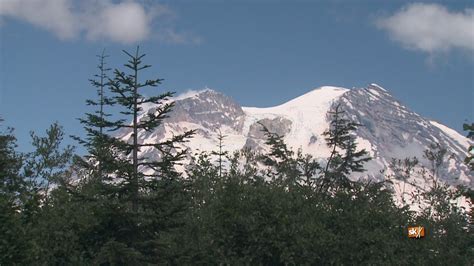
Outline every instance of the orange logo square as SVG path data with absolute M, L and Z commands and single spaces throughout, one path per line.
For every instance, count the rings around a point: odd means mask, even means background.
M 408 227 L 408 237 L 411 238 L 423 238 L 425 235 L 425 231 L 424 227 L 420 226 L 415 226 L 417 227 Z

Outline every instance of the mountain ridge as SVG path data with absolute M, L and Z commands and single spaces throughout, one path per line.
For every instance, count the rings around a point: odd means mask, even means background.
M 243 107 L 225 94 L 208 88 L 179 95 L 173 99 L 175 103 L 174 109 L 163 125 L 153 132 L 139 132 L 139 140 L 145 142 L 156 142 L 191 129 L 196 129 L 196 136 L 185 146 L 194 151 L 211 151 L 217 148 L 217 137 L 219 131 L 227 136 L 224 142 L 224 149 L 230 152 L 244 148 L 261 151 L 266 149 L 264 136 L 261 132 L 260 122 L 268 127 L 271 131 L 283 136 L 289 147 L 301 150 L 318 158 L 327 158 L 330 152 L 322 135 L 328 126 L 327 112 L 336 104 L 340 104 L 348 117 L 361 125 L 355 133 L 359 149 L 365 148 L 373 159 L 366 164 L 367 172 L 353 178 L 360 178 L 372 174 L 369 178 L 383 179 L 379 171 L 387 170 L 391 158 L 419 157 L 421 165 L 428 167 L 428 162 L 423 159 L 423 151 L 432 143 L 439 143 L 447 148 L 451 156 L 446 163 L 446 169 L 443 173 L 444 181 L 454 184 L 461 184 L 474 187 L 474 179 L 466 166 L 462 162 L 467 153 L 467 147 L 470 141 L 454 130 L 435 121 L 427 119 L 412 111 L 392 96 L 389 92 L 379 85 L 373 83 L 364 88 L 354 88 L 350 89 L 332 86 L 325 86 L 313 89 L 300 96 L 273 107 Z M 156 157 L 146 149 L 139 152 L 148 157 Z M 121 139 L 130 140 L 130 132 L 124 132 Z M 142 112 L 153 111 L 153 106 L 147 106 Z

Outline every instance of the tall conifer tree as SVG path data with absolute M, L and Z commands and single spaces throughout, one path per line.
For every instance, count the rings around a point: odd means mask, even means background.
M 363 164 L 371 159 L 365 149 L 357 150 L 354 132 L 360 124 L 351 121 L 345 117 L 345 113 L 342 109 L 340 103 L 337 103 L 328 113 L 330 124 L 329 129 L 322 134 L 326 137 L 327 146 L 331 149 L 330 156 L 327 161 L 323 174 L 321 188 L 325 187 L 329 187 L 335 184 L 345 186 L 349 184 L 348 175 L 352 172 L 364 172 Z
M 21 225 L 22 197 L 26 185 L 20 174 L 20 170 L 22 166 L 22 156 L 15 151 L 16 145 L 16 138 L 13 136 L 11 128 L 5 131 L 0 132 L 0 240 L 0 265 L 13 265 L 26 263 L 24 254 L 27 244 L 24 238 L 24 231 Z M 0 123 L 4 121 L 0 117 Z
M 138 135 L 145 131 L 150 132 L 162 124 L 163 121 L 172 109 L 174 104 L 170 99 L 174 93 L 166 92 L 156 96 L 146 97 L 141 94 L 144 88 L 156 87 L 164 80 L 159 78 L 149 79 L 142 81 L 140 75 L 142 71 L 151 67 L 151 65 L 143 64 L 142 60 L 145 54 L 140 54 L 138 46 L 134 55 L 126 51 L 122 51 L 130 58 L 124 66 L 128 69 L 128 74 L 118 69 L 114 69 L 114 77 L 110 82 L 114 102 L 115 102 L 124 109 L 120 112 L 124 117 L 129 119 L 120 119 L 116 121 L 108 123 L 114 130 L 119 130 L 130 131 L 132 140 L 127 142 L 116 139 L 115 144 L 125 157 L 130 158 L 129 164 L 127 167 L 128 171 L 125 176 L 130 185 L 130 190 L 134 209 L 138 209 L 138 198 L 140 187 L 147 182 L 144 178 L 164 178 L 164 175 L 174 172 L 174 165 L 184 157 L 186 150 L 180 148 L 175 144 L 186 142 L 194 133 L 194 131 L 188 131 L 180 135 L 173 136 L 171 139 L 157 143 L 145 143 L 139 142 Z M 145 147 L 152 148 L 160 157 L 159 161 L 148 158 L 139 157 L 139 151 Z M 146 104 L 151 104 L 155 106 L 144 114 L 142 106 Z M 140 170 L 149 169 L 153 170 L 153 174 L 145 174 Z M 133 121 L 130 123 L 125 121 Z
M 219 174 L 219 178 L 223 177 L 222 176 L 223 164 L 223 159 L 228 153 L 228 152 L 223 150 L 224 146 L 225 146 L 223 142 L 224 140 L 227 136 L 223 134 L 222 133 L 220 129 L 219 128 L 217 138 L 219 143 L 218 146 L 218 151 L 212 151 L 211 153 L 212 155 L 216 155 L 218 156 Z
M 111 216 L 118 216 L 112 221 L 114 225 L 108 230 L 115 230 L 102 247 L 99 261 L 107 260 L 119 253 L 133 254 L 139 262 L 152 261 L 157 258 L 164 236 L 169 229 L 180 224 L 177 217 L 184 209 L 185 203 L 184 184 L 175 168 L 187 153 L 186 149 L 180 148 L 179 144 L 185 142 L 193 135 L 195 131 L 188 131 L 180 135 L 173 136 L 169 139 L 152 143 L 140 141 L 139 135 L 147 132 L 151 132 L 161 125 L 175 104 L 171 100 L 173 93 L 165 92 L 156 96 L 144 97 L 143 89 L 151 89 L 161 84 L 162 79 L 158 78 L 142 80 L 142 72 L 152 66 L 142 63 L 143 56 L 138 47 L 134 54 L 124 51 L 130 60 L 125 64 L 126 72 L 115 68 L 113 76 L 108 82 L 111 94 L 111 101 L 121 108 L 120 115 L 116 120 L 105 118 L 103 124 L 109 131 L 118 131 L 129 134 L 130 139 L 109 137 L 107 143 L 112 154 L 112 179 L 104 184 L 108 189 L 109 198 L 116 198 L 110 205 Z M 146 149 L 151 156 L 147 157 L 140 154 L 141 149 Z M 143 108 L 144 104 L 152 107 L 145 112 Z
M 109 85 L 109 78 L 108 73 L 111 69 L 107 67 L 106 58 L 108 57 L 103 49 L 102 55 L 96 55 L 99 59 L 99 64 L 97 65 L 98 73 L 93 76 L 95 77 L 89 80 L 92 86 L 96 88 L 97 98 L 94 100 L 89 99 L 86 101 L 87 105 L 97 108 L 91 113 L 86 113 L 86 117 L 78 120 L 84 125 L 87 136 L 85 139 L 75 136 L 73 138 L 86 147 L 88 151 L 89 155 L 85 156 L 86 160 L 81 160 L 82 165 L 86 167 L 92 176 L 98 177 L 101 179 L 107 179 L 106 174 L 111 171 L 113 171 L 113 164 L 114 160 L 111 148 L 112 139 L 106 132 L 112 124 L 106 120 L 111 115 L 106 111 L 106 107 L 111 106 L 115 103 L 106 95 L 106 91 Z

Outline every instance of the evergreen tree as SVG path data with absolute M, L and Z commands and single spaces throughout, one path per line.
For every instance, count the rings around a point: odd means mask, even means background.
M 104 136 L 107 155 L 103 165 L 103 173 L 107 178 L 99 183 L 98 189 L 93 189 L 91 193 L 99 193 L 99 199 L 101 211 L 100 222 L 95 230 L 101 230 L 105 232 L 95 244 L 99 250 L 95 253 L 96 263 L 111 263 L 117 260 L 123 263 L 142 263 L 154 261 L 160 258 L 164 260 L 167 255 L 166 235 L 169 230 L 180 225 L 181 216 L 186 204 L 185 183 L 174 168 L 186 154 L 188 150 L 180 148 L 179 144 L 185 142 L 193 135 L 194 131 L 188 131 L 181 135 L 174 136 L 170 139 L 156 143 L 144 143 L 140 141 L 138 136 L 146 131 L 150 132 L 160 125 L 172 109 L 174 103 L 169 100 L 173 93 L 167 92 L 157 96 L 143 97 L 143 89 L 157 87 L 163 80 L 158 78 L 141 81 L 141 72 L 151 66 L 141 63 L 145 54 L 140 54 L 138 47 L 134 55 L 124 51 L 129 58 L 128 62 L 125 66 L 129 73 L 115 69 L 113 79 L 109 79 L 107 84 L 110 88 L 111 96 L 108 102 L 112 102 L 122 108 L 121 117 L 114 121 L 109 117 L 103 116 L 103 120 L 99 120 L 104 129 L 112 131 L 130 132 L 131 141 Z M 139 155 L 140 150 L 145 148 L 155 152 L 156 157 L 148 158 Z M 118 260 L 117 254 L 129 254 L 128 259 Z M 145 104 L 154 106 L 147 112 L 142 112 Z M 93 149 L 97 148 L 97 143 L 93 143 Z
M 266 167 L 270 167 L 265 175 L 268 175 L 272 181 L 279 185 L 286 186 L 297 186 L 301 184 L 301 172 L 298 166 L 297 162 L 294 158 L 294 151 L 288 148 L 284 141 L 284 137 L 272 132 L 264 125 L 260 123 L 266 140 L 265 144 L 269 146 L 270 150 L 268 154 L 263 155 L 260 159 Z
M 64 185 L 68 182 L 71 175 L 70 169 L 69 169 L 74 152 L 74 147 L 68 145 L 63 149 L 60 147 L 64 137 L 64 133 L 62 128 L 59 124 L 54 123 L 46 131 L 46 136 L 42 137 L 37 135 L 33 132 L 31 132 L 32 144 L 35 150 L 27 155 L 25 160 L 25 164 L 23 168 L 25 177 L 28 183 L 28 186 L 33 194 L 40 196 L 41 204 L 47 204 L 52 189 L 60 185 Z
M 26 263 L 24 253 L 27 248 L 26 234 L 21 225 L 21 211 L 23 207 L 23 195 L 26 185 L 20 174 L 23 159 L 22 156 L 15 151 L 16 145 L 16 138 L 13 136 L 11 128 L 5 131 L 0 133 L 0 265 L 9 265 L 22 264 Z M 0 117 L 0 122 L 4 121 Z
M 0 139 L 0 192 L 3 200 L 12 204 L 12 206 L 19 204 L 21 191 L 25 188 L 24 180 L 20 177 L 20 170 L 23 164 L 23 156 L 15 151 L 16 145 L 16 139 L 12 129 L 7 129 L 6 132 L 1 132 Z M 4 121 L 0 117 L 0 122 Z
M 73 225 L 76 220 L 69 215 L 75 213 L 69 204 L 68 187 L 73 181 L 71 166 L 74 148 L 70 146 L 61 146 L 64 135 L 63 128 L 54 122 L 46 131 L 46 136 L 38 136 L 35 132 L 31 132 L 33 151 L 25 155 L 25 160 L 22 170 L 26 186 L 26 190 L 23 195 L 24 199 L 24 204 L 21 212 L 23 229 L 27 232 L 31 248 L 23 254 L 30 264 L 58 264 L 71 263 L 77 258 L 80 251 L 75 240 L 77 236 Z
M 190 173 L 194 197 L 205 200 L 194 201 L 186 230 L 180 234 L 181 249 L 185 251 L 179 259 L 180 264 L 192 263 L 205 264 L 262 264 L 266 265 L 307 264 L 399 264 L 405 257 L 399 255 L 409 251 L 403 225 L 407 224 L 409 213 L 394 204 L 389 190 L 385 189 L 381 183 L 354 183 L 351 191 L 335 193 L 333 197 L 319 197 L 316 190 L 302 189 L 297 186 L 288 187 L 287 183 L 268 180 L 266 171 L 254 172 L 253 178 L 247 178 L 244 167 L 231 166 L 229 170 L 224 172 L 224 178 L 212 183 L 205 177 L 217 176 L 217 167 L 212 164 L 208 157 L 203 156 L 195 165 Z M 280 167 L 271 169 L 275 175 L 290 179 L 289 172 L 277 172 L 288 168 Z M 235 154 L 229 159 L 233 163 L 249 164 L 249 161 L 234 156 L 246 156 L 242 154 Z M 278 163 L 270 150 L 263 158 Z M 250 163 L 262 159 L 257 157 L 249 157 Z M 213 195 L 200 196 L 211 190 Z
M 371 159 L 365 149 L 357 150 L 354 132 L 360 124 L 351 121 L 345 117 L 345 113 L 342 109 L 340 103 L 336 103 L 328 113 L 330 124 L 329 129 L 322 134 L 326 137 L 327 146 L 331 149 L 330 156 L 327 161 L 324 171 L 320 189 L 330 188 L 336 186 L 348 187 L 350 183 L 348 176 L 351 172 L 364 172 L 363 164 Z
M 85 139 L 75 136 L 72 137 L 87 148 L 88 154 L 84 158 L 80 157 L 76 157 L 79 163 L 88 170 L 91 177 L 95 177 L 101 179 L 110 179 L 108 175 L 114 168 L 114 154 L 111 148 L 112 139 L 106 132 L 111 125 L 107 120 L 111 115 L 106 112 L 106 107 L 111 107 L 115 103 L 106 94 L 106 90 L 109 85 L 109 78 L 108 73 L 111 69 L 107 67 L 106 59 L 109 55 L 106 55 L 104 50 L 101 55 L 96 55 L 99 59 L 99 64 L 97 65 L 98 73 L 94 75 L 94 78 L 90 80 L 91 85 L 96 88 L 97 100 L 86 100 L 87 105 L 92 106 L 97 108 L 91 113 L 86 113 L 86 117 L 79 120 L 84 126 L 87 136 Z
M 402 182 L 403 186 L 398 188 L 401 195 L 402 204 L 408 204 L 407 197 L 411 195 L 406 192 L 406 185 L 408 184 L 414 187 L 418 188 L 416 184 L 412 182 L 411 178 L 414 176 L 416 167 L 418 166 L 419 162 L 417 158 L 413 157 L 414 158 L 397 159 L 393 157 L 389 164 L 389 168 L 394 172 L 391 176 L 387 176 L 388 181 L 393 177 L 394 179 Z M 394 183 L 391 180 L 390 183 Z M 413 201 L 410 202 L 413 203 Z
M 193 135 L 194 131 L 188 131 L 181 135 L 175 136 L 171 139 L 160 143 L 139 143 L 138 138 L 139 131 L 151 131 L 160 125 L 164 119 L 172 109 L 174 103 L 168 100 L 174 94 L 168 91 L 160 95 L 146 98 L 141 93 L 142 89 L 149 87 L 155 87 L 162 83 L 162 79 L 151 79 L 141 82 L 139 75 L 141 71 L 151 67 L 142 63 L 142 58 L 146 55 L 139 53 L 138 46 L 134 56 L 126 51 L 123 52 L 129 57 L 128 63 L 124 65 L 131 72 L 127 74 L 125 72 L 115 69 L 114 73 L 115 77 L 110 81 L 111 91 L 114 95 L 113 100 L 125 109 L 120 113 L 131 118 L 132 124 L 127 124 L 125 119 L 121 119 L 109 124 L 113 130 L 125 129 L 131 131 L 131 135 L 132 139 L 131 143 L 116 140 L 115 144 L 125 156 L 131 156 L 131 162 L 129 166 L 129 172 L 124 176 L 130 184 L 130 190 L 134 209 L 138 209 L 138 198 L 140 183 L 144 182 L 144 177 L 154 177 L 163 178 L 162 174 L 172 171 L 172 166 L 186 155 L 186 150 L 182 150 L 174 153 L 173 152 L 178 150 L 176 144 L 184 142 Z M 152 148 L 162 155 L 161 160 L 148 161 L 143 158 L 138 157 L 139 150 L 144 147 Z M 153 104 L 157 106 L 152 110 L 146 113 L 141 114 L 142 108 L 143 104 Z M 152 174 L 142 174 L 139 169 L 150 168 L 156 172 Z M 140 114 L 143 116 L 139 119 Z
M 431 264 L 441 264 L 454 263 L 460 265 L 467 265 L 474 255 L 472 248 L 468 247 L 474 243 L 473 233 L 469 231 L 468 216 L 458 204 L 460 196 L 463 194 L 464 190 L 450 186 L 441 180 L 446 162 L 450 157 L 447 152 L 447 149 L 437 143 L 433 143 L 424 152 L 424 157 L 430 164 L 430 169 L 426 170 L 424 167 L 420 167 L 416 158 L 407 158 L 403 160 L 397 159 L 392 159 L 391 168 L 394 172 L 394 177 L 403 182 L 402 199 L 403 204 L 400 208 L 408 209 L 412 207 L 419 209 L 417 212 L 411 211 L 409 216 L 408 225 L 420 225 L 425 227 L 426 236 L 423 243 L 420 244 L 414 243 L 407 246 L 415 252 L 426 252 L 426 263 Z M 405 184 L 411 185 L 411 193 L 405 193 Z M 417 179 L 425 180 L 422 187 L 414 181 Z M 416 261 L 416 258 L 407 255 L 407 262 L 411 260 Z M 414 170 L 418 168 L 418 172 Z
M 449 160 L 450 156 L 448 158 L 448 150 L 444 147 L 443 147 L 438 143 L 434 143 L 429 146 L 429 148 L 424 151 L 423 157 L 429 161 L 430 163 L 431 168 L 430 169 L 432 178 L 435 186 L 438 184 L 441 173 L 439 172 L 441 171 L 443 167 L 442 167 L 446 160 Z
M 467 198 L 470 203 L 471 208 L 469 212 L 470 218 L 470 232 L 473 233 L 474 231 L 474 206 L 473 208 L 474 202 L 474 190 L 469 188 L 470 189 L 464 189 L 464 191 L 463 195 Z M 470 171 L 474 171 L 474 145 L 470 145 L 468 148 L 468 154 L 465 159 L 464 161 L 468 166 L 470 169 Z M 474 122 L 470 125 L 466 123 L 466 124 L 463 125 L 463 129 L 468 132 L 467 137 L 472 140 L 474 141 Z
M 223 135 L 220 129 L 219 128 L 217 137 L 218 139 L 218 151 L 214 151 L 210 154 L 218 156 L 219 174 L 220 179 L 222 176 L 223 163 L 223 159 L 227 154 L 228 156 L 228 152 L 223 150 L 224 145 L 223 142 L 226 137 L 226 135 Z

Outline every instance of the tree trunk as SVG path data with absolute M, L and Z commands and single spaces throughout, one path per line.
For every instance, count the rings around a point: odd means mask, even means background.
M 138 79 L 138 71 L 135 65 L 133 96 L 134 105 L 133 114 L 133 176 L 132 180 L 133 184 L 133 201 L 132 205 L 133 211 L 137 211 L 138 207 L 138 196 L 139 190 L 138 181 L 138 123 L 137 119 L 138 115 L 138 101 L 137 97 L 138 83 L 137 85 Z M 137 49 L 137 58 L 138 56 L 138 47 Z

